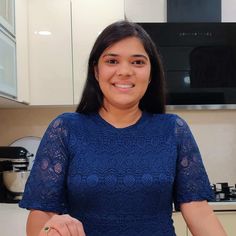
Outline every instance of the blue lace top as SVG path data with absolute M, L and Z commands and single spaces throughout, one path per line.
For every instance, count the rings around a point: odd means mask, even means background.
M 175 236 L 172 218 L 172 202 L 178 211 L 181 203 L 199 200 L 213 200 L 213 194 L 202 161 L 197 145 L 185 121 L 176 115 L 169 114 L 155 115 L 144 113 L 137 123 L 125 128 L 115 128 L 104 120 L 97 114 L 85 115 L 75 113 L 66 113 L 59 116 L 51 123 L 46 131 L 39 147 L 31 173 L 26 185 L 23 198 L 19 205 L 24 208 L 56 212 L 61 214 L 68 213 L 82 222 L 87 236 L 158 236 Z

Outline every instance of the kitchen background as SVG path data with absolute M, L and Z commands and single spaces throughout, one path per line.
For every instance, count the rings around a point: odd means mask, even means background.
M 167 111 L 177 113 L 187 121 L 195 137 L 201 151 L 206 168 L 210 179 L 212 183 L 225 182 L 232 184 L 236 183 L 236 111 L 227 110 L 219 111 Z M 0 145 L 8 145 L 17 139 L 26 136 L 37 136 L 41 137 L 49 123 L 53 119 L 60 113 L 74 111 L 75 107 L 61 107 L 55 108 L 52 107 L 48 108 L 32 108 L 10 109 L 0 109 Z
M 127 0 L 123 1 L 109 0 L 100 0 L 98 4 L 96 0 L 87 1 L 83 0 L 53 0 L 49 1 L 45 0 L 17 0 L 15 8 L 17 67 L 17 86 L 18 92 L 17 101 L 22 103 L 17 103 L 7 99 L 0 98 L 0 145 L 8 145 L 18 138 L 25 136 L 42 136 L 50 121 L 60 113 L 74 110 L 81 94 L 85 76 L 87 56 L 93 42 L 100 30 L 109 23 L 125 17 L 135 22 L 167 22 L 167 1 L 163 0 Z M 236 110 L 208 110 L 173 110 L 167 111 L 179 114 L 188 122 L 199 145 L 210 179 L 212 183 L 223 182 L 236 183 Z M 236 22 L 236 0 L 221 0 L 221 16 L 222 22 Z M 21 105 L 25 103 L 31 105 Z
M 161 0 L 52 0 L 16 0 L 15 5 L 15 28 L 17 80 L 17 98 L 9 97 L 4 94 L 0 96 L 0 146 L 9 145 L 15 140 L 27 136 L 33 136 L 42 137 L 45 130 L 51 120 L 61 113 L 74 111 L 79 100 L 83 86 L 86 70 L 86 62 L 88 53 L 94 40 L 100 31 L 108 24 L 116 20 L 124 19 L 125 15 L 130 20 L 141 22 L 167 22 L 167 0 Z M 236 109 L 202 110 L 179 110 L 167 110 L 171 113 L 177 113 L 187 121 L 195 137 L 201 151 L 203 158 L 211 183 L 228 182 L 232 185 L 236 183 Z M 236 0 L 221 0 L 221 22 L 236 22 Z M 0 214 L 0 228 L 7 232 L 8 228 L 7 218 Z M 176 224 L 181 236 L 185 234 L 187 228 L 183 229 L 183 219 L 179 218 Z M 231 230 L 235 213 L 229 216 L 227 211 L 227 224 Z M 9 206 L 5 208 L 0 207 L 0 212 L 12 213 L 17 211 Z M 24 230 L 22 221 L 19 221 L 19 227 Z M 14 235 L 6 232 L 4 236 Z M 23 219 L 19 213 L 19 218 Z M 231 236 L 236 234 L 227 234 Z

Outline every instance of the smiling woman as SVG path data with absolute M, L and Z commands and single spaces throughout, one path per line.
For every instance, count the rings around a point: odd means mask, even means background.
M 137 118 L 140 118 L 141 112 L 138 107 L 139 106 L 139 102 L 145 93 L 147 89 L 150 79 L 150 75 L 151 69 L 149 57 L 146 52 L 140 40 L 135 37 L 128 37 L 116 43 L 104 51 L 99 59 L 98 64 L 95 68 L 96 78 L 104 96 L 103 103 L 103 107 L 100 111 L 100 115 L 105 119 L 106 119 L 107 114 L 111 114 L 120 109 L 124 109 L 127 111 L 136 111 Z
M 110 24 L 98 37 L 90 54 L 87 79 L 82 98 L 75 113 L 65 113 L 57 117 L 49 126 L 40 144 L 25 190 L 20 206 L 30 209 L 27 227 L 28 236 L 41 235 L 86 236 L 142 236 L 156 235 L 161 236 L 176 236 L 172 218 L 172 202 L 176 209 L 181 211 L 192 233 L 198 236 L 225 236 L 224 231 L 206 201 L 212 199 L 213 195 L 198 147 L 188 126 L 184 120 L 173 114 L 165 114 L 164 77 L 161 62 L 155 46 L 146 32 L 139 25 L 126 21 Z

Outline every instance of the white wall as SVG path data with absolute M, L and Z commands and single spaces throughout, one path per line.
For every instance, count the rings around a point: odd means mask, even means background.
M 236 0 L 222 0 L 222 22 L 236 22 Z
M 176 112 L 181 116 L 188 122 L 197 142 L 210 179 L 212 183 L 224 182 L 228 182 L 232 184 L 236 184 L 236 110 L 207 110 L 197 111 L 191 110 L 193 111 L 182 111 Z
M 167 20 L 167 11 L 166 13 L 167 5 L 167 1 L 165 0 L 125 0 L 125 15 L 127 19 L 132 21 L 135 22 L 166 22 Z

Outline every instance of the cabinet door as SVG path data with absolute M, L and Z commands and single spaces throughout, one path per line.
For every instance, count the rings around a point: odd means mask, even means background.
M 7 31 L 14 35 L 15 34 L 14 23 L 14 0 L 0 0 L 0 26 L 4 27 Z
M 76 105 L 79 101 L 84 84 L 87 70 L 87 63 L 89 54 L 95 40 L 100 32 L 109 24 L 115 21 L 124 19 L 124 0 L 89 0 L 72 0 L 72 17 L 73 39 L 73 46 L 74 82 L 74 98 Z
M 172 218 L 174 222 L 175 232 L 177 236 L 186 236 L 187 234 L 187 227 L 185 222 L 183 218 L 181 213 L 179 212 L 175 212 L 174 214 L 173 212 Z
M 7 97 L 16 98 L 17 93 L 16 74 L 16 62 L 15 47 L 15 43 L 14 39 L 9 36 L 8 36 L 0 30 L 0 94 Z
M 235 236 L 236 234 L 236 212 L 234 211 L 230 212 L 230 211 L 228 212 L 217 212 L 216 214 L 218 218 L 222 224 L 228 236 Z
M 73 105 L 73 90 L 72 67 L 72 56 L 71 33 L 71 15 L 70 0 L 28 0 L 29 8 L 29 66 L 30 88 L 30 95 L 31 105 Z
M 28 49 L 28 0 L 17 0 L 15 3 L 15 15 L 16 23 L 15 27 L 16 35 L 16 50 L 17 72 L 17 100 L 20 102 L 28 104 L 30 102 L 29 91 L 29 70 Z

